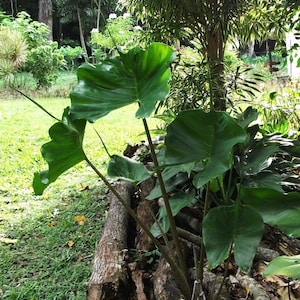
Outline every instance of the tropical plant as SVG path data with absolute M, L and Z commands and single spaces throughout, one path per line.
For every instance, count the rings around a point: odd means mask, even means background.
M 22 35 L 19 31 L 1 26 L 0 27 L 0 75 L 4 80 L 5 85 L 13 84 L 15 77 L 15 75 L 21 67 L 23 67 L 26 61 L 27 55 L 27 46 L 25 41 Z
M 300 267 L 299 263 L 300 255 L 297 255 L 293 256 L 281 256 L 276 258 L 269 263 L 266 268 L 264 272 L 264 276 L 277 275 L 281 275 L 286 276 L 290 278 L 296 279 L 300 279 Z
M 169 92 L 170 64 L 174 59 L 174 52 L 166 45 L 153 43 L 147 50 L 134 48 L 126 53 L 119 52 L 119 56 L 105 58 L 95 65 L 85 64 L 80 67 L 77 72 L 79 83 L 71 94 L 71 106 L 65 109 L 61 120 L 55 118 L 57 122 L 49 130 L 51 141 L 42 146 L 41 152 L 48 164 L 48 170 L 35 173 L 33 185 L 36 194 L 40 194 L 66 170 L 83 161 L 92 168 L 125 207 L 134 220 L 140 225 L 171 266 L 177 282 L 186 298 L 190 300 L 191 294 L 190 280 L 179 240 L 174 217 L 183 207 L 198 205 L 203 212 L 202 231 L 202 247 L 196 268 L 203 267 L 204 250 L 210 267 L 214 268 L 233 254 L 236 262 L 246 272 L 250 267 L 264 229 L 264 222 L 275 225 L 292 235 L 299 236 L 299 219 L 293 218 L 299 208 L 298 193 L 294 192 L 284 193 L 282 185 L 283 180 L 282 175 L 274 165 L 276 156 L 283 152 L 299 158 L 299 143 L 274 135 L 258 138 L 259 126 L 251 124 L 257 119 L 257 112 L 250 108 L 235 118 L 226 113 L 213 110 L 206 112 L 201 109 L 181 111 L 168 127 L 165 139 L 165 146 L 160 151 L 154 147 L 146 118 L 154 112 L 158 103 L 166 98 Z M 148 178 L 154 176 L 158 183 L 148 197 L 149 202 L 158 197 L 163 199 L 164 204 L 160 210 L 154 226 L 150 231 L 87 156 L 83 148 L 83 140 L 87 122 L 94 122 L 114 110 L 133 103 L 137 105 L 136 115 L 144 124 L 154 167 L 149 171 L 142 163 L 117 155 L 110 155 L 108 176 L 125 179 L 136 185 Z M 197 274 L 197 280 L 202 280 L 203 274 L 200 270 Z M 176 251 L 171 250 L 174 241 Z M 171 241 L 167 232 L 171 235 Z
M 261 113 L 261 117 L 263 124 L 263 128 L 268 132 L 277 132 L 291 137 L 299 135 L 299 128 L 300 118 L 299 107 L 300 109 L 298 98 L 299 100 L 299 91 L 291 85 L 287 85 L 285 88 L 280 91 L 275 91 L 268 94 L 263 93 L 259 100 L 255 102 L 255 106 L 258 108 Z
M 66 66 L 69 71 L 73 72 L 77 64 L 78 67 L 78 62 L 83 56 L 83 52 L 82 48 L 78 46 L 76 47 L 67 46 L 63 46 L 59 48 L 64 57 L 64 58 L 66 62 Z
M 64 64 L 63 56 L 59 50 L 57 43 L 48 40 L 49 30 L 45 24 L 34 21 L 31 18 L 26 12 L 20 12 L 15 19 L 5 19 L 2 23 L 3 27 L 16 31 L 21 35 L 26 42 L 27 48 L 27 57 L 25 65 L 23 67 L 26 71 L 30 72 L 37 81 L 38 87 L 43 86 L 49 86 L 56 79 L 56 73 Z

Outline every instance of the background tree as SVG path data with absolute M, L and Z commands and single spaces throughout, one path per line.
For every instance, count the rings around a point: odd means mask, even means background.
M 52 11 L 53 9 L 52 4 L 52 0 L 39 0 L 39 4 L 38 19 L 39 22 L 44 23 L 48 26 L 49 30 L 49 40 L 53 40 L 53 20 Z
M 77 31 L 81 46 L 88 57 L 88 51 L 86 48 L 86 44 L 89 43 L 89 39 L 90 33 L 93 28 L 98 28 L 98 29 L 104 25 L 108 17 L 109 13 L 114 12 L 116 8 L 117 0 L 110 1 L 108 0 L 104 0 L 100 1 L 96 0 L 91 1 L 89 0 L 79 0 L 75 2 L 71 0 L 54 0 L 55 7 L 57 16 L 59 21 L 62 25 L 71 23 L 76 24 L 77 22 L 78 29 Z M 62 35 L 62 39 L 64 38 Z
M 201 49 L 199 49 L 206 57 L 208 68 L 210 92 L 211 103 L 216 110 L 226 110 L 226 90 L 224 84 L 224 54 L 226 43 L 229 37 L 240 28 L 241 21 L 245 20 L 246 15 L 249 21 L 244 22 L 244 29 L 250 26 L 257 21 L 259 26 L 265 15 L 273 11 L 272 17 L 277 14 L 277 19 L 284 20 L 287 24 L 287 15 L 284 11 L 294 5 L 295 7 L 295 1 L 291 1 L 287 4 L 283 5 L 282 1 L 267 1 L 257 0 L 249 1 L 239 0 L 235 1 L 219 0 L 206 0 L 202 1 L 190 0 L 186 1 L 174 0 L 155 1 L 149 0 L 121 0 L 122 4 L 126 7 L 144 23 L 149 29 L 154 39 L 173 44 L 175 39 L 190 43 L 189 42 L 192 38 L 196 38 L 200 41 Z M 266 30 L 274 26 L 274 22 L 268 17 L 268 27 L 265 23 L 263 33 L 266 34 Z M 260 18 L 255 19 L 259 14 L 251 16 L 251 12 L 256 11 L 258 7 L 261 11 Z M 255 33 L 253 25 L 250 35 Z

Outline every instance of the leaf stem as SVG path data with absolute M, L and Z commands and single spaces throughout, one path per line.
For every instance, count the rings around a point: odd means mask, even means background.
M 37 106 L 52 118 L 59 122 L 61 122 L 61 120 L 57 118 L 45 109 L 44 107 L 34 100 L 19 90 L 15 88 L 12 88 L 26 98 Z
M 167 216 L 169 220 L 171 233 L 175 244 L 176 251 L 178 258 L 180 267 L 183 272 L 185 281 L 184 284 L 189 290 L 189 295 L 191 295 L 191 290 L 190 285 L 188 279 L 188 271 L 187 267 L 182 251 L 176 226 L 174 217 L 173 217 L 171 208 L 169 200 L 164 183 L 158 161 L 156 156 L 155 151 L 151 137 L 149 128 L 147 122 L 145 118 L 143 118 L 143 122 L 151 154 L 152 159 L 154 164 L 157 176 L 161 190 L 164 202 L 166 208 Z
M 199 263 L 199 267 L 195 269 L 199 270 L 198 271 L 196 275 L 197 275 L 197 279 L 201 282 L 201 285 L 203 280 L 204 266 L 204 259 L 205 253 L 204 240 L 202 235 L 201 244 L 200 254 Z M 209 196 L 210 188 L 210 183 L 208 182 L 207 184 L 205 198 L 203 213 L 203 218 L 205 217 L 208 211 Z

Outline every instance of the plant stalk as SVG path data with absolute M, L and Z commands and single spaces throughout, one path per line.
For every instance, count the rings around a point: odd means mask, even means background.
M 154 164 L 157 176 L 160 186 L 168 218 L 170 224 L 170 228 L 171 232 L 175 245 L 176 251 L 178 258 L 179 264 L 183 272 L 185 280 L 185 286 L 188 286 L 190 291 L 189 290 L 189 295 L 191 295 L 191 290 L 188 278 L 188 271 L 187 267 L 182 251 L 176 226 L 174 218 L 172 214 L 172 212 L 169 200 L 164 183 L 162 176 L 157 159 L 151 137 L 148 125 L 146 119 L 143 119 L 143 122 L 151 154 L 152 159 Z
M 201 244 L 200 255 L 198 268 L 195 269 L 198 271 L 196 275 L 198 280 L 201 282 L 201 286 L 203 281 L 204 265 L 204 261 L 205 251 L 204 246 L 203 237 L 202 235 Z M 203 218 L 205 217 L 208 211 L 209 194 L 210 188 L 210 184 L 208 181 L 205 197 L 205 199 L 203 213 Z

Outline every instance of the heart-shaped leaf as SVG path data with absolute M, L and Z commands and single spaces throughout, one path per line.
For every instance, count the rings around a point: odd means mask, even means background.
M 93 122 L 114 110 L 133 103 L 138 103 L 139 107 L 136 113 L 136 118 L 146 118 L 152 113 L 156 105 L 157 101 L 164 100 L 169 92 L 168 82 L 170 77 L 170 70 L 169 66 L 175 56 L 172 48 L 163 44 L 155 43 L 150 46 L 148 50 L 143 50 L 139 48 L 135 48 L 126 53 L 114 58 L 109 58 L 102 60 L 99 64 L 95 65 L 84 64 L 78 69 L 77 74 L 79 82 L 70 96 L 72 104 L 71 109 L 71 114 L 74 119 L 85 119 Z
M 209 265 L 210 268 L 214 268 L 223 262 L 229 256 L 231 247 L 233 250 L 236 263 L 244 270 L 248 270 L 251 264 L 262 236 L 264 228 L 263 221 L 261 217 L 255 210 L 248 206 L 235 205 L 233 206 L 220 206 L 212 209 L 205 217 L 203 221 L 203 240 Z
M 245 142 L 247 135 L 245 131 L 240 127 L 234 119 L 224 112 L 218 112 L 212 111 L 207 113 L 202 110 L 191 110 L 180 113 L 177 117 L 168 127 L 165 141 L 166 147 L 166 151 L 165 160 L 166 164 L 179 164 L 193 162 L 201 162 L 202 168 L 194 178 L 194 185 L 199 188 L 210 180 L 218 176 L 230 168 L 232 161 L 232 149 L 234 145 Z
M 36 195 L 41 195 L 47 186 L 54 181 L 64 172 L 85 159 L 85 155 L 82 146 L 86 121 L 84 120 L 71 120 L 69 113 L 69 108 L 66 108 L 63 114 L 62 121 L 54 124 L 49 130 L 49 135 L 52 140 L 41 147 L 41 151 L 42 155 L 47 162 L 49 167 L 48 171 L 43 171 L 34 175 L 33 185 L 34 191 Z
M 296 237 L 300 237 L 300 196 L 299 192 L 283 193 L 275 190 L 264 188 L 249 189 L 247 188 L 241 188 L 241 195 L 243 202 L 252 207 L 259 212 L 262 217 L 264 222 L 274 226 L 278 226 L 282 231 L 289 235 Z

